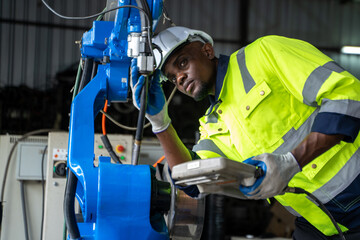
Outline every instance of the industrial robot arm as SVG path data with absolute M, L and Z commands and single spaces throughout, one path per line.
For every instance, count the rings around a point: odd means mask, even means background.
M 136 165 L 139 155 L 146 104 L 147 84 L 145 84 L 142 93 L 142 104 L 135 141 L 132 165 L 111 164 L 109 157 L 99 157 L 99 167 L 94 167 L 94 120 L 105 102 L 126 101 L 128 96 L 129 74 L 129 69 L 132 58 L 137 58 L 139 73 L 143 75 L 147 81 L 148 77 L 154 70 L 154 63 L 151 42 L 152 31 L 162 13 L 162 0 L 118 0 L 115 21 L 94 21 L 92 29 L 84 33 L 81 43 L 81 54 L 85 64 L 80 90 L 72 102 L 70 120 L 68 159 L 69 171 L 64 203 L 64 213 L 70 239 L 168 239 L 168 231 L 164 221 L 159 215 L 169 209 L 170 201 L 170 185 L 156 180 L 154 176 L 154 171 L 150 166 L 142 165 Z M 75 195 L 79 202 L 84 222 L 79 222 L 75 219 L 74 204 Z M 96 72 L 95 77 L 91 80 L 92 72 Z

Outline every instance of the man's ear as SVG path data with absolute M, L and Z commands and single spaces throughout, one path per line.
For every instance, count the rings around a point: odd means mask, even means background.
M 215 55 L 214 49 L 212 45 L 209 43 L 205 43 L 202 48 L 201 50 L 210 60 L 214 59 Z

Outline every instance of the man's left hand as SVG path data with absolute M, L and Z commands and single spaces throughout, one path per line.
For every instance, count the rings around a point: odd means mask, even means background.
M 152 125 L 152 131 L 156 134 L 165 131 L 169 126 L 171 122 L 168 113 L 168 108 L 163 90 L 161 86 L 160 79 L 160 70 L 156 70 L 150 78 L 151 80 L 149 88 L 148 95 L 146 113 L 146 117 Z M 133 103 L 136 108 L 140 109 L 141 95 L 142 89 L 145 82 L 144 76 L 139 76 L 137 64 L 137 58 L 133 58 L 131 64 L 131 85 L 133 96 Z
M 289 182 L 293 177 L 297 173 L 301 171 L 299 164 L 295 158 L 289 151 L 287 154 L 275 154 L 265 153 L 244 161 L 246 163 L 254 165 L 260 167 L 264 170 L 265 174 L 263 177 L 257 179 L 253 186 L 248 187 L 240 186 L 240 190 L 246 195 L 248 196 L 248 199 L 264 199 L 276 196 L 277 195 L 284 194 L 287 186 Z

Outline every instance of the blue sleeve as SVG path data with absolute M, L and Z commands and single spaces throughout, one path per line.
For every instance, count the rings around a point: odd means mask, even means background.
M 184 193 L 193 198 L 197 197 L 199 194 L 200 193 L 197 186 L 195 185 L 183 187 L 183 186 L 176 185 L 174 181 L 171 176 L 171 171 L 169 167 L 168 169 L 170 176 L 171 180 L 175 187 L 183 191 Z M 194 152 L 188 149 L 188 150 L 190 154 L 192 159 L 199 159 L 200 157 Z
M 344 141 L 349 142 L 354 142 L 359 132 L 360 128 L 360 119 L 346 115 L 336 113 L 324 112 L 320 112 L 316 117 L 312 126 L 311 132 L 318 132 L 329 135 L 340 134 L 345 136 Z
M 177 185 L 175 183 L 171 176 L 171 171 L 169 167 L 168 169 L 170 176 L 172 182 L 175 187 L 183 191 L 184 193 L 193 198 L 197 197 L 199 194 L 200 193 L 197 186 L 196 185 L 186 186 L 185 187 Z

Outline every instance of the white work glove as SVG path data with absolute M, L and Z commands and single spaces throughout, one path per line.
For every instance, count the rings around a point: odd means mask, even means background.
M 246 163 L 262 168 L 264 172 L 263 176 L 257 179 L 253 185 L 249 187 L 244 186 L 240 186 L 240 191 L 244 193 L 250 199 L 264 199 L 272 197 L 279 195 L 284 194 L 288 184 L 295 174 L 301 171 L 300 167 L 297 161 L 290 151 L 289 153 L 283 154 L 275 154 L 265 153 L 260 155 L 244 161 Z
M 148 92 L 147 106 L 146 113 L 146 117 L 150 122 L 152 126 L 152 130 L 155 134 L 164 131 L 170 126 L 171 120 L 168 115 L 168 109 L 164 93 L 161 86 L 160 81 L 160 70 L 156 70 L 152 76 L 150 76 L 150 84 Z M 136 108 L 140 109 L 141 90 L 145 82 L 144 76 L 139 76 L 137 64 L 137 59 L 133 58 L 131 64 L 131 86 L 133 98 L 133 103 Z

